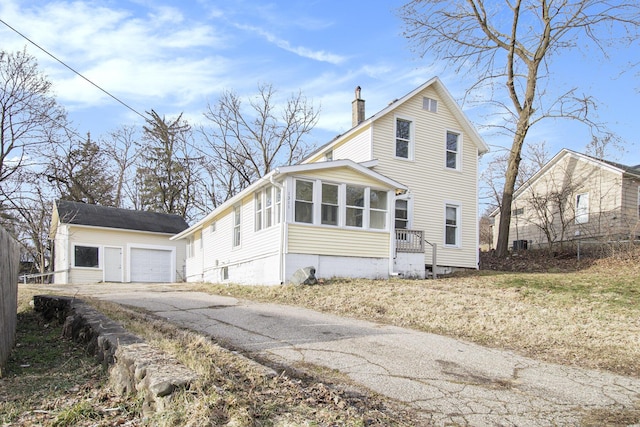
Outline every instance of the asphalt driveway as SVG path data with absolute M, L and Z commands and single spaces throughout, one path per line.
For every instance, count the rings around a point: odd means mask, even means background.
M 181 284 L 96 284 L 60 286 L 48 285 L 47 289 L 63 290 L 67 295 L 88 296 L 145 309 L 180 326 L 210 335 L 219 342 L 280 364 L 294 365 L 300 362 L 313 364 L 338 371 L 370 390 L 410 405 L 436 425 L 511 426 L 581 425 L 585 416 L 596 413 L 620 413 L 640 407 L 640 380 L 607 373 L 540 362 L 511 353 L 432 334 L 325 314 L 295 307 L 254 302 L 184 290 Z

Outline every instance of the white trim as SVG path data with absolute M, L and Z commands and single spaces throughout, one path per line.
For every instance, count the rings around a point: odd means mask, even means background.
M 462 208 L 462 204 L 459 202 L 449 201 L 445 201 L 444 206 L 444 218 L 443 224 L 444 228 L 443 243 L 444 248 L 461 248 L 462 224 L 461 218 L 462 218 L 461 212 Z M 451 207 L 456 209 L 456 244 L 446 244 L 447 236 L 447 207 Z
M 91 243 L 71 242 L 70 267 L 76 269 L 90 270 L 95 271 L 103 268 L 104 263 L 102 258 L 103 254 L 103 246 L 99 244 Z M 98 266 L 96 267 L 75 266 L 75 248 L 78 246 L 98 249 Z
M 415 120 L 411 117 L 398 114 L 394 114 L 393 129 L 393 133 L 392 158 L 397 160 L 410 161 L 415 161 Z M 407 142 L 408 143 L 407 152 L 408 157 L 402 157 L 397 155 L 397 142 L 398 138 L 397 133 L 397 124 L 399 120 L 409 123 L 409 138 Z
M 462 159 L 463 147 L 463 132 L 453 129 L 447 128 L 445 129 L 444 144 L 445 152 L 444 165 L 446 170 L 453 171 L 462 171 L 463 157 Z M 448 134 L 455 134 L 457 137 L 456 163 L 456 168 L 448 167 L 447 162 L 447 154 L 449 151 L 447 145 Z

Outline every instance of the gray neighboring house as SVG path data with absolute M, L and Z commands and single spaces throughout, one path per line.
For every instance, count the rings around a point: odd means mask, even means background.
M 160 213 L 123 209 L 62 200 L 54 202 L 49 237 L 53 241 L 54 261 L 54 282 L 60 284 L 111 282 L 172 282 L 184 280 L 185 248 L 185 241 L 171 241 L 170 237 L 188 228 L 187 222 L 180 216 Z

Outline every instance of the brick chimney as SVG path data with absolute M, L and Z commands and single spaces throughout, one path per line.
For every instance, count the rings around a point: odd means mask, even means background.
M 361 87 L 357 86 L 355 90 L 355 98 L 352 104 L 352 126 L 354 127 L 364 121 L 365 117 L 365 101 L 361 97 Z

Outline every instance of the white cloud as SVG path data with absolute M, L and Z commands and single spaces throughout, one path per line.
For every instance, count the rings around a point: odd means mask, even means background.
M 254 26 L 248 25 L 236 24 L 237 28 L 257 34 L 273 44 L 284 50 L 295 54 L 302 57 L 312 59 L 317 61 L 330 63 L 335 65 L 343 63 L 347 58 L 343 56 L 320 50 L 314 50 L 301 46 L 292 46 L 289 41 L 282 39 L 267 31 Z

